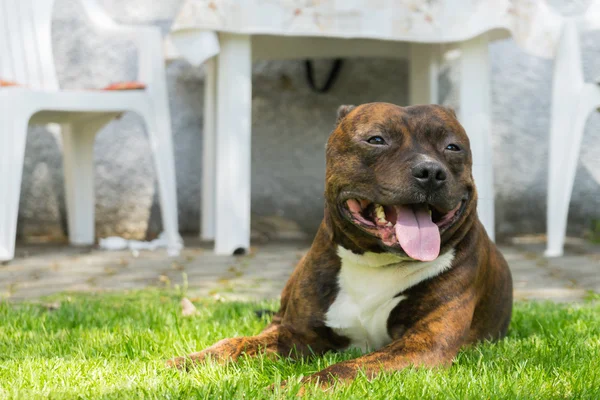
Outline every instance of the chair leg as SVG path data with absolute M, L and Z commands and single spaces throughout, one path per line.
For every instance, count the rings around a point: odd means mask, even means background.
M 215 253 L 228 256 L 238 249 L 248 250 L 250 242 L 250 208 L 251 130 L 252 84 L 251 41 L 249 36 L 236 34 L 222 33 L 220 37 L 221 41 L 221 50 L 218 63 L 218 112 L 217 127 L 218 131 L 216 184 L 217 188 Z
M 70 243 L 74 245 L 92 245 L 95 240 L 95 207 L 94 184 L 94 144 L 96 133 L 112 119 L 103 117 L 99 119 L 79 121 L 61 125 L 61 129 L 63 141 L 63 160 L 65 183 L 65 192 Z
M 414 43 L 410 45 L 410 86 L 409 93 L 410 97 L 409 102 L 410 105 L 426 104 L 435 104 L 439 103 L 438 86 L 439 64 L 437 54 L 434 50 L 434 46 L 427 44 Z
M 145 120 L 153 154 L 153 159 L 155 164 L 164 234 L 167 241 L 167 250 L 169 255 L 177 256 L 183 246 L 183 241 L 179 233 L 177 193 L 174 154 L 172 139 L 172 132 L 170 114 L 166 100 L 164 104 L 160 104 L 155 107 L 153 113 L 147 113 L 143 115 Z
M 6 110 L 0 116 L 0 193 L 2 197 L 0 204 L 0 261 L 6 261 L 14 258 L 17 223 L 24 155 L 28 124 L 28 118 L 21 118 Z
M 550 156 L 550 163 L 548 189 L 548 206 L 547 215 L 548 235 L 547 248 L 544 256 L 551 257 L 558 257 L 563 255 L 568 219 L 568 213 L 585 126 L 590 113 L 600 104 L 600 92 L 595 85 L 587 84 L 579 97 L 579 102 L 575 102 L 575 106 L 559 113 L 557 109 L 552 111 L 558 115 L 552 117 Z M 558 136 L 565 138 L 565 132 L 568 132 L 568 140 L 555 140 Z
M 478 213 L 481 221 L 490 239 L 494 240 L 495 234 L 493 162 L 493 151 L 491 139 L 491 120 L 490 77 L 488 47 L 488 37 L 484 34 L 475 38 L 462 42 L 460 46 L 461 50 L 460 69 L 460 119 L 470 139 L 473 161 L 473 174 L 478 192 Z
M 581 56 L 577 29 L 574 23 L 569 21 L 565 24 L 558 47 L 554 70 L 549 143 L 548 186 L 547 199 L 547 246 L 545 254 L 548 258 L 562 256 L 566 231 L 569 204 L 581 139 L 589 110 L 585 110 L 582 103 L 585 86 L 581 61 Z M 572 164 L 572 170 L 566 166 Z
M 569 144 L 570 140 L 564 140 L 565 133 L 567 132 L 570 139 L 575 133 L 572 128 L 572 117 L 576 113 L 577 101 L 574 100 L 574 104 L 570 105 L 565 104 L 566 108 L 552 107 L 550 127 L 549 144 L 548 178 L 547 201 L 547 213 L 546 217 L 547 227 L 547 247 L 545 252 L 545 256 L 550 257 L 558 257 L 563 255 L 563 251 L 566 231 L 566 222 L 568 211 L 568 201 L 565 209 L 565 203 L 563 198 L 568 179 L 567 171 L 564 169 L 566 148 Z
M 205 63 L 206 72 L 205 85 L 204 108 L 203 145 L 202 161 L 203 165 L 202 174 L 201 215 L 201 222 L 200 237 L 204 240 L 213 240 L 215 236 L 216 176 L 216 126 L 217 78 L 216 76 L 217 72 L 216 59 L 212 58 Z

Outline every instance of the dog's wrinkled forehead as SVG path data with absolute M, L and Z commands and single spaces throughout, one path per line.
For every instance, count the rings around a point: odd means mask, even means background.
M 353 135 L 376 134 L 381 130 L 392 136 L 403 135 L 412 136 L 422 134 L 433 133 L 439 130 L 451 130 L 455 134 L 466 136 L 462 127 L 459 123 L 453 110 L 439 105 L 422 105 L 406 107 L 402 107 L 386 103 L 371 103 L 356 107 L 352 106 L 341 106 L 338 110 L 337 122 L 340 127 L 339 134 Z

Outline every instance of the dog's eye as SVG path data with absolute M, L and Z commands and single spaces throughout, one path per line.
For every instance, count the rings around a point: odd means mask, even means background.
M 460 151 L 460 147 L 455 144 L 448 144 L 445 149 L 451 151 Z
M 385 145 L 386 143 L 384 139 L 380 136 L 372 136 L 374 137 L 370 137 L 367 141 L 367 143 L 374 145 Z

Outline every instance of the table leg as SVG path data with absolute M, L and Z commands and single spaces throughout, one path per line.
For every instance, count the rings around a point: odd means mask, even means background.
M 438 54 L 435 50 L 434 45 L 417 43 L 410 44 L 410 51 L 409 92 L 409 105 L 426 104 L 436 104 L 439 102 L 438 89 L 438 77 L 439 69 Z
M 220 33 L 221 50 L 218 60 L 217 85 L 218 93 L 217 97 L 216 186 L 216 221 L 215 252 L 222 255 L 231 254 L 238 249 L 249 250 L 250 232 L 251 121 L 252 81 L 251 45 L 250 35 Z
M 491 89 L 488 42 L 487 34 L 483 34 L 475 38 L 462 42 L 460 46 L 461 51 L 460 68 L 460 120 L 470 138 L 471 148 L 473 156 L 473 174 L 479 195 L 478 206 L 478 214 L 490 238 L 494 241 L 494 192 L 493 169 L 493 151 L 491 137 Z
M 217 56 L 205 62 L 205 83 L 204 104 L 203 144 L 202 161 L 203 165 L 202 174 L 201 223 L 200 236 L 202 240 L 215 240 L 216 173 L 216 122 L 217 116 L 216 112 L 217 108 Z

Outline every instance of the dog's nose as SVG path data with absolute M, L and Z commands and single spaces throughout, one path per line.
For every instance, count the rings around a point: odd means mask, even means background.
M 412 168 L 412 175 L 421 186 L 426 189 L 436 189 L 443 185 L 446 180 L 447 176 L 446 172 L 442 165 L 436 162 L 430 161 L 426 161 L 418 164 Z

